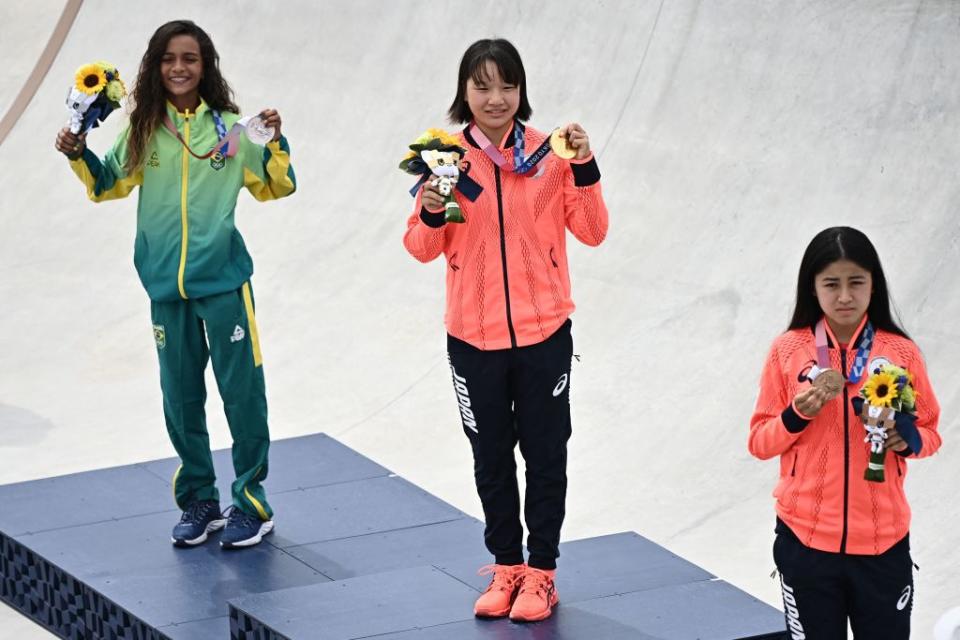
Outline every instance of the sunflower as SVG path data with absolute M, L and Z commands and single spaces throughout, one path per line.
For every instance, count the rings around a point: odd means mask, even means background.
M 92 95 L 98 93 L 106 86 L 107 82 L 106 72 L 97 64 L 87 64 L 79 68 L 75 76 L 75 85 L 78 90 L 88 95 Z
M 884 370 L 870 377 L 863 388 L 863 396 L 870 405 L 884 407 L 891 407 L 898 394 L 898 385 L 895 377 Z

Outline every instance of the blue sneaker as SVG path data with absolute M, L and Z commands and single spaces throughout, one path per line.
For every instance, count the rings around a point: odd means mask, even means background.
M 172 541 L 176 547 L 191 547 L 201 544 L 207 540 L 209 533 L 223 528 L 227 522 L 222 515 L 217 501 L 198 501 L 191 504 L 183 513 L 180 522 L 173 528 Z
M 271 533 L 275 523 L 271 520 L 264 521 L 257 517 L 250 515 L 233 506 L 228 509 L 229 515 L 220 543 L 222 549 L 236 549 L 248 547 L 259 544 L 263 537 Z

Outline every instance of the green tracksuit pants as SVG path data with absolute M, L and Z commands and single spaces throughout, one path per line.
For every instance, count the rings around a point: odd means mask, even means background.
M 204 373 L 208 360 L 212 360 L 213 369 L 233 439 L 232 458 L 236 479 L 232 484 L 232 503 L 244 512 L 265 520 L 272 518 L 272 512 L 260 483 L 267 477 L 269 438 L 264 380 L 252 292 L 249 282 L 236 291 L 195 299 L 151 303 L 151 313 L 159 359 L 164 412 L 168 433 L 182 463 L 173 479 L 175 500 L 181 509 L 198 500 L 219 500 L 206 423 Z

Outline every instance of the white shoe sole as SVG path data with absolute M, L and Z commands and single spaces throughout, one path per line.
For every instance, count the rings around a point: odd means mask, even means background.
M 247 539 L 226 544 L 221 540 L 221 547 L 225 549 L 240 548 L 248 547 L 256 545 L 261 542 L 263 537 L 271 533 L 274 527 L 274 522 L 271 520 L 262 522 L 257 534 Z
M 195 539 L 189 540 L 179 540 L 176 538 L 171 538 L 172 543 L 176 546 L 194 546 L 204 543 L 208 538 L 208 534 L 223 528 L 226 525 L 227 519 L 220 519 L 209 522 L 203 533 Z

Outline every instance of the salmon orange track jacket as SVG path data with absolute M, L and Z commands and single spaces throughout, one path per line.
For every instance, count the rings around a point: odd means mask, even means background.
M 780 479 L 774 491 L 777 514 L 806 546 L 823 551 L 878 556 L 908 534 L 911 513 L 903 490 L 908 460 L 934 454 L 942 443 L 937 428 L 940 409 L 928 379 L 924 361 L 916 345 L 907 338 L 878 329 L 863 378 L 858 384 L 847 383 L 841 395 L 826 404 L 812 421 L 804 419 L 791 404 L 797 392 L 809 385 L 805 376 L 817 359 L 814 332 L 808 328 L 789 331 L 775 339 L 762 373 L 760 393 L 750 425 L 749 451 L 761 460 L 780 455 Z M 850 403 L 873 370 L 885 361 L 908 369 L 915 377 L 917 427 L 922 447 L 906 456 L 890 451 L 885 456 L 885 482 L 868 482 L 862 478 L 870 455 L 863 425 Z M 847 372 L 856 354 L 856 346 L 866 322 L 865 318 L 845 350 L 839 349 L 835 338 L 827 326 L 831 367 Z
M 429 262 L 443 253 L 447 261 L 445 326 L 451 335 L 485 351 L 538 344 L 553 334 L 574 310 L 567 264 L 566 229 L 586 245 L 595 246 L 604 240 L 608 226 L 608 213 L 602 198 L 599 171 L 593 156 L 581 162 L 567 162 L 550 153 L 536 168 L 544 167 L 540 176 L 526 177 L 502 170 L 488 158 L 466 130 L 459 134 L 460 144 L 467 149 L 465 173 L 484 188 L 474 203 L 457 192 L 456 196 L 467 222 L 459 224 L 445 224 L 443 214 L 423 211 L 419 194 L 404 237 L 404 246 L 418 261 Z M 547 138 L 544 133 L 525 126 L 524 139 L 528 155 Z M 509 131 L 499 146 L 510 167 L 513 162 L 512 147 L 514 132 Z

